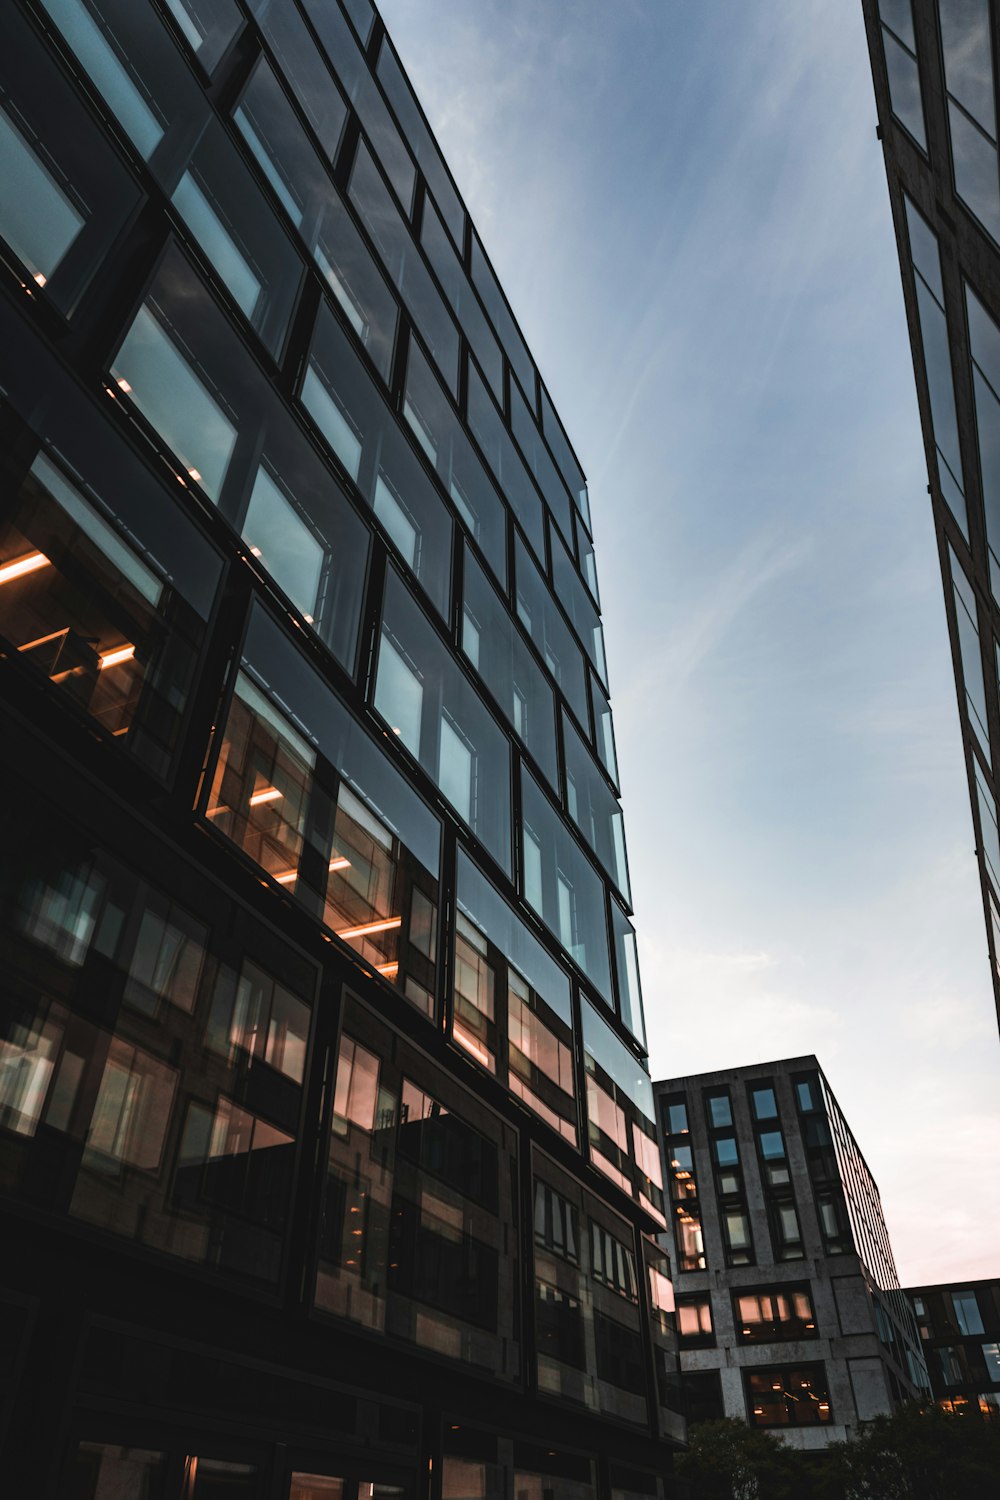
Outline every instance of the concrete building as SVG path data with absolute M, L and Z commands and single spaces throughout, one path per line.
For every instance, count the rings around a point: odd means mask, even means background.
M 3 995 L 0 1005 L 0 1472 L 5 1492 L 48 1500 L 440 1500 L 662 1498 L 685 1426 L 678 1412 L 669 1260 L 655 1240 L 666 1222 L 642 1012 L 587 487 L 572 446 L 376 9 L 363 0 L 11 0 L 0 9 L 0 398 L 4 483 L 0 512 L 0 834 Z
M 815 1057 L 809 1056 L 659 1082 L 654 1085 L 670 1204 L 682 1377 L 689 1422 L 727 1415 L 779 1434 L 792 1446 L 811 1450 L 856 1433 L 860 1424 L 914 1396 L 928 1384 L 911 1311 L 899 1285 L 877 1187 Z
M 1000 1422 L 1000 1279 L 910 1288 L 907 1293 L 913 1308 L 935 1400 L 944 1410 L 959 1415 Z
M 994 992 L 1000 1015 L 1000 836 L 997 823 L 998 782 L 993 748 L 1000 746 L 997 647 L 1000 636 L 1000 160 L 998 156 L 997 73 L 1000 13 L 988 0 L 863 0 L 892 215 L 897 241 L 951 645 Z

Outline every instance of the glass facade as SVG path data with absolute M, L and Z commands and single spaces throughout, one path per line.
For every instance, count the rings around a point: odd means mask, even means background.
M 0 508 L 0 686 L 8 713 L 0 757 L 17 797 L 5 825 L 0 902 L 10 1005 L 0 1023 L 0 1191 L 13 1228 L 0 1302 L 39 1316 L 3 1318 L 19 1351 L 49 1337 L 58 1297 L 81 1306 L 61 1392 L 27 1409 L 0 1361 L 0 1434 L 30 1425 L 52 1473 L 14 1487 L 48 1495 L 411 1500 L 431 1460 L 451 1496 L 657 1497 L 664 1450 L 680 1442 L 671 1261 L 655 1240 L 668 1216 L 654 1118 L 589 503 L 583 472 L 376 9 L 363 0 L 15 0 L 0 19 L 0 410 L 7 482 Z M 438 1430 L 442 1395 L 469 1381 L 468 1404 Z M 556 1405 L 572 1442 L 552 1448 L 546 1429 Z

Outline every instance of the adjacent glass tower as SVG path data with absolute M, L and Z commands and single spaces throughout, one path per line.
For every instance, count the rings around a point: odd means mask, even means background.
M 377 12 L 360 0 L 11 0 L 0 18 L 0 384 L 5 482 L 0 519 L 0 685 L 4 698 L 3 934 L 6 993 L 0 1014 L 0 1184 L 6 1221 L 0 1378 L 0 1465 L 14 1487 L 41 1497 L 273 1500 L 542 1496 L 576 1500 L 670 1494 L 670 1452 L 681 1440 L 669 1263 L 657 1240 L 666 1222 L 645 1041 L 587 487 L 573 450 Z
M 997 819 L 998 780 L 993 748 L 1000 745 L 998 674 L 1000 631 L 1000 167 L 997 106 L 998 12 L 987 0 L 864 0 L 875 90 L 910 333 L 955 671 L 996 1002 L 1000 1013 L 1000 840 Z

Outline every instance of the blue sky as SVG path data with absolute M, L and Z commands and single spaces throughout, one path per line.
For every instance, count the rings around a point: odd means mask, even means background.
M 903 1284 L 997 1274 L 998 1041 L 935 539 L 860 4 L 809 0 L 503 0 L 383 0 L 382 12 L 589 478 L 654 1077 L 816 1052 L 878 1180 Z

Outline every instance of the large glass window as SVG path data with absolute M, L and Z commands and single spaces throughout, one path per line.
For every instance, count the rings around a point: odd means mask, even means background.
M 968 538 L 968 525 L 947 320 L 944 303 L 939 250 L 936 237 L 910 200 L 905 198 L 905 204 L 926 376 L 937 457 L 940 488 L 964 535 Z
M 467 336 L 474 355 L 497 400 L 503 401 L 503 360 L 501 351 L 462 266 L 460 255 L 447 236 L 442 219 L 430 195 L 425 198 L 421 221 L 420 242 L 452 308 Z
M 5 66 L 0 84 L 0 177 L 5 185 L 0 208 L 0 235 L 26 272 L 62 312 L 69 314 L 127 218 L 140 201 L 138 189 L 17 9 L 6 6 L 0 24 L 0 45 Z
M 370 737 L 264 611 L 257 607 L 253 613 L 228 720 L 219 737 L 220 747 L 205 814 L 212 826 L 239 846 L 278 884 L 299 900 L 427 1015 L 432 1013 L 436 971 L 440 824 Z
M 966 1336 L 976 1336 L 985 1333 L 982 1316 L 974 1289 L 951 1292 L 951 1301 L 956 1325 L 960 1333 Z
M 739 1341 L 745 1343 L 762 1343 L 819 1337 L 808 1286 L 791 1287 L 733 1294 L 735 1324 Z
M 203 0 L 166 0 L 167 7 L 185 41 L 206 72 L 211 73 L 244 24 L 241 14 L 235 0 L 212 0 L 211 4 Z
M 1000 328 L 967 283 L 965 295 L 971 354 L 978 454 L 989 557 L 991 589 L 995 599 L 1000 599 Z
M 948 551 L 953 588 L 955 613 L 968 721 L 989 763 L 992 763 L 983 668 L 975 592 L 953 550 L 949 544 Z
M 215 554 L 132 459 L 122 453 L 123 468 L 111 490 L 98 495 L 72 480 L 43 453 L 38 453 L 24 481 L 13 513 L 0 526 L 0 631 L 14 644 L 20 661 L 37 670 L 161 777 L 167 772 L 180 735 L 183 712 L 192 686 L 212 591 L 199 588 L 199 573 L 218 579 L 222 568 Z M 176 528 L 167 552 L 178 572 L 169 571 L 166 557 L 142 544 L 158 538 L 162 526 L 147 521 L 145 507 L 169 509 Z M 116 443 L 106 452 L 112 469 Z
M 501 491 L 524 530 L 537 557 L 544 558 L 544 527 L 542 503 L 493 400 L 474 363 L 469 360 L 467 404 L 468 425 L 497 481 Z
M 989 0 L 938 0 L 945 78 L 948 95 L 948 116 L 955 191 L 994 239 L 1000 241 L 1000 179 L 998 175 L 997 124 L 994 94 Z
M 748 1416 L 751 1427 L 782 1427 L 824 1425 L 833 1420 L 825 1368 L 822 1364 L 807 1364 L 788 1368 L 771 1368 L 749 1371 L 743 1375 L 746 1383 Z
M 523 889 L 525 898 L 610 1004 L 612 1000 L 610 966 L 604 888 L 600 878 L 526 768 L 522 765 L 523 855 Z
M 549 509 L 564 537 L 571 541 L 573 535 L 570 503 L 565 487 L 518 385 L 515 381 L 511 385 L 511 416 L 513 432 L 528 466 L 534 476 Z
M 626 902 L 631 900 L 624 836 L 623 814 L 618 802 L 585 744 L 568 717 L 563 714 L 563 729 L 567 807 L 571 818 Z
M 415 339 L 411 339 L 408 354 L 403 413 L 420 446 L 440 478 L 443 486 L 502 587 L 507 585 L 507 529 L 506 510 L 463 426 Z
M 477 235 L 472 233 L 472 279 L 502 343 L 523 390 L 531 394 L 535 388 L 535 373 L 531 357 L 518 330 L 496 278 L 486 258 Z
M 919 73 L 915 49 L 915 41 L 910 0 L 880 0 L 881 30 L 892 112 L 925 151 L 926 142 Z
M 326 158 L 332 163 L 339 147 L 347 117 L 347 109 L 339 90 L 296 7 L 281 0 L 249 0 L 249 7 L 256 19 L 285 79 L 292 88 Z
M 456 327 L 420 256 L 407 225 L 400 215 L 366 146 L 360 141 L 349 184 L 349 196 L 369 233 L 388 274 L 400 292 L 421 335 L 452 394 L 457 395 L 459 338 Z
M 569 981 L 523 922 L 460 849 L 458 854 L 454 1037 L 474 1057 L 498 1076 L 527 1106 L 573 1144 L 577 1141 L 572 1019 Z
M 517 614 L 581 724 L 587 724 L 586 670 L 583 656 L 554 601 L 547 584 L 530 557 L 520 538 L 515 537 L 515 573 Z
M 233 117 L 251 152 L 308 249 L 353 330 L 384 380 L 388 378 L 398 318 L 397 304 L 384 279 L 268 63 L 261 58 L 248 84 Z
M 593 674 L 591 674 L 590 685 L 594 722 L 595 740 L 598 756 L 605 770 L 616 787 L 619 783 L 619 776 L 611 708 L 606 695 Z
M 516 1208 L 517 1136 L 470 1093 L 367 1011 L 348 1001 L 340 1047 L 320 1230 L 315 1300 L 318 1309 L 515 1381 L 519 1375 Z
M 461 203 L 439 151 L 424 120 L 418 104 L 387 37 L 384 37 L 379 52 L 376 72 L 395 114 L 402 127 L 411 149 L 438 204 L 452 239 L 461 251 L 463 241 L 464 215 Z
M 651 1084 L 641 1064 L 588 1001 L 581 1001 L 587 1086 L 588 1132 L 591 1158 L 600 1169 L 663 1223 L 664 1199 Z
M 356 110 L 362 125 L 406 213 L 410 213 L 416 176 L 413 162 L 369 69 L 368 64 L 338 6 L 329 4 L 327 0 L 304 0 L 305 6 L 329 62 Z M 356 3 L 353 8 L 356 15 L 360 7 Z
M 595 606 L 584 588 L 579 575 L 565 548 L 557 536 L 553 535 L 551 539 L 554 591 L 566 610 L 585 649 L 603 684 L 607 686 L 607 673 L 602 626 Z
M 589 530 L 591 523 L 586 482 L 582 471 L 573 453 L 561 423 L 553 407 L 547 392 L 542 385 L 541 394 L 541 407 L 543 428 L 549 447 L 555 458 L 567 487 L 572 495 L 578 511 Z
M 715 1343 L 710 1294 L 697 1297 L 686 1297 L 678 1300 L 676 1309 L 678 1334 L 684 1347 L 700 1347 Z
M 639 972 L 636 936 L 631 924 L 615 899 L 611 899 L 612 932 L 620 1016 L 626 1026 L 642 1047 L 646 1048 L 646 1035 Z
M 448 617 L 451 583 L 452 519 L 389 408 L 329 308 L 322 307 L 301 389 L 301 400 L 331 448 L 387 532 L 400 556 L 410 567 L 440 615 Z
M 136 407 L 185 472 L 215 502 L 302 615 L 350 672 L 353 668 L 369 540 L 366 528 L 307 442 L 265 377 L 252 365 L 230 325 L 178 249 L 170 245 L 145 300 L 111 363 L 118 396 Z
M 393 569 L 387 575 L 374 699 L 375 707 L 407 750 L 418 760 L 453 807 L 507 872 L 511 873 L 510 750 L 507 739 L 452 656 L 448 648 L 427 621 Z
M 519 632 L 504 602 L 500 599 L 473 555 L 467 549 L 464 555 L 461 648 L 498 703 L 507 720 L 538 763 L 553 790 L 557 790 L 557 771 L 554 700 L 552 690 Z

